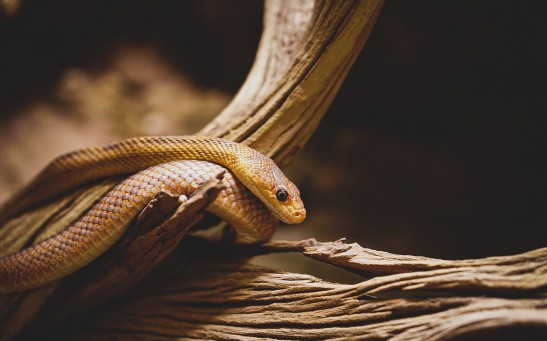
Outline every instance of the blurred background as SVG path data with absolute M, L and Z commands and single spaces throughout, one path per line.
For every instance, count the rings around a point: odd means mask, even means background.
M 286 171 L 299 186 L 308 209 L 308 218 L 303 226 L 281 226 L 275 238 L 290 239 L 316 238 L 326 242 L 344 237 L 363 246 L 389 252 L 452 259 L 504 255 L 546 246 L 546 213 L 544 196 L 545 126 L 542 120 L 547 111 L 547 2 L 543 1 L 387 1 L 366 45 L 315 135 Z M 244 80 L 254 58 L 261 31 L 262 3 L 253 0 L 157 1 L 56 0 L 44 2 L 2 0 L 4 12 L 0 20 L 0 202 L 7 198 L 57 155 L 73 149 L 137 135 L 190 134 L 200 129 L 227 104 Z M 280 257 L 278 261 L 290 271 L 307 271 L 306 261 Z M 326 279 L 333 279 L 330 268 L 311 271 Z

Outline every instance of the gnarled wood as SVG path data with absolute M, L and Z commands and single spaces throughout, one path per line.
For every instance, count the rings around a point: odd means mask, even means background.
M 333 99 L 370 33 L 383 1 L 284 1 L 268 0 L 265 5 L 264 30 L 254 65 L 241 89 L 225 110 L 205 127 L 199 133 L 226 138 L 244 143 L 271 157 L 281 166 L 287 165 L 298 150 L 302 148 L 316 128 Z
M 386 262 L 378 266 L 379 252 L 340 242 L 318 243 L 313 241 L 291 242 L 274 242 L 253 248 L 256 253 L 287 250 L 300 243 L 300 252 L 310 255 L 319 250 L 327 263 L 348 267 L 377 267 L 383 271 L 393 268 L 394 272 L 400 272 L 395 259 L 406 259 L 407 263 L 417 262 L 404 270 L 406 277 L 412 277 L 412 284 L 397 274 L 381 276 L 352 285 L 330 283 L 308 275 L 290 273 L 254 266 L 234 259 L 227 261 L 225 250 L 219 250 L 197 240 L 186 240 L 178 255 L 170 258 L 168 265 L 170 270 L 179 269 L 178 274 L 150 293 L 113 303 L 119 308 L 111 312 L 105 310 L 99 319 L 87 322 L 77 332 L 63 332 L 61 336 L 69 338 L 84 338 L 110 337 L 123 340 L 141 337 L 152 340 L 166 338 L 249 339 L 260 338 L 312 340 L 321 339 L 346 339 L 445 340 L 457 337 L 511 339 L 517 336 L 537 339 L 547 331 L 547 300 L 544 286 L 540 293 L 537 287 L 530 287 L 526 281 L 515 281 L 509 297 L 495 296 L 500 293 L 491 288 L 505 288 L 508 265 L 517 274 L 529 275 L 527 279 L 545 283 L 547 249 L 542 249 L 519 255 L 461 261 L 474 265 L 467 267 L 458 266 L 456 262 L 401 255 L 385 254 Z M 488 286 L 475 285 L 470 292 L 469 281 L 454 281 L 448 287 L 435 269 L 440 263 L 463 279 L 482 281 L 481 274 L 488 278 Z M 202 250 L 199 260 L 193 263 L 190 269 L 177 265 L 177 259 L 186 258 L 185 253 L 196 255 L 196 250 Z M 350 250 L 361 261 L 335 259 L 341 249 Z M 533 254 L 540 256 L 533 267 L 527 266 Z M 217 250 L 214 254 L 203 250 Z
M 286 165 L 311 135 L 333 98 L 369 34 L 380 9 L 382 1 L 317 1 L 307 0 L 298 2 L 284 1 L 267 1 L 265 7 L 265 27 L 254 65 L 245 83 L 230 105 L 214 120 L 198 133 L 227 138 L 247 144 L 272 157 L 281 165 Z M 76 297 L 71 297 L 68 305 L 61 303 L 70 298 L 59 293 L 75 286 L 78 279 L 93 274 L 94 263 L 57 284 L 16 295 L 5 295 L 0 298 L 0 321 L 0 338 L 8 338 L 22 331 L 32 330 L 46 333 L 48 329 L 63 325 L 67 316 L 76 317 L 85 314 L 90 305 L 86 304 L 103 289 L 109 292 L 111 282 L 134 283 L 131 271 L 120 271 L 116 264 L 125 264 L 124 260 L 132 254 L 112 250 L 111 258 L 120 257 L 105 266 L 106 277 L 90 289 L 81 288 Z M 5 224 L 0 231 L 3 254 L 14 252 L 27 245 L 43 239 L 57 232 L 81 214 L 119 180 L 112 180 L 67 195 L 35 211 L 26 213 Z M 141 249 L 153 249 L 154 238 L 141 240 Z M 160 249 L 156 258 L 160 259 L 171 252 L 170 248 Z M 119 245 L 128 245 L 128 236 L 124 236 Z M 80 307 L 78 314 L 71 314 L 71 307 Z M 57 323 L 43 323 L 43 316 Z M 181 238 L 186 231 L 182 228 L 177 238 Z

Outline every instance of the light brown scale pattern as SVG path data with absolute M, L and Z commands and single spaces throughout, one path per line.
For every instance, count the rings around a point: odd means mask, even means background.
M 121 183 L 104 196 L 91 210 L 64 231 L 22 251 L 0 259 L 0 292 L 7 293 L 25 290 L 50 283 L 72 273 L 95 259 L 118 240 L 136 216 L 159 191 L 166 190 L 176 195 L 190 195 L 209 179 L 225 169 L 219 165 L 203 161 L 174 161 L 149 168 L 130 177 Z M 209 206 L 208 210 L 233 226 L 236 232 L 237 242 L 250 243 L 264 241 L 270 238 L 278 219 L 239 181 L 230 172 L 226 172 L 224 178 L 227 188 L 220 192 L 216 200 Z
M 271 159 L 251 148 L 229 140 L 197 136 L 146 136 L 132 138 L 104 146 L 86 148 L 60 156 L 51 163 L 22 191 L 0 209 L 0 224 L 28 208 L 39 204 L 89 181 L 122 174 L 132 174 L 155 165 L 176 160 L 202 160 L 220 164 L 228 169 L 281 220 L 287 223 L 299 223 L 305 219 L 305 211 L 298 190 L 283 174 Z M 275 201 L 275 190 L 278 185 L 282 185 L 289 193 L 289 200 L 282 203 Z M 54 188 L 50 183 L 55 183 Z
M 66 154 L 54 160 L 27 186 L 0 209 L 0 224 L 29 209 L 40 205 L 63 193 L 73 189 L 90 181 L 113 176 L 136 173 L 150 167 L 171 161 L 190 160 L 208 161 L 226 167 L 233 175 L 225 176 L 239 179 L 233 193 L 228 201 L 221 202 L 215 201 L 208 209 L 233 225 L 237 233 L 239 242 L 255 243 L 269 239 L 271 234 L 270 221 L 275 219 L 269 214 L 267 219 L 252 212 L 265 212 L 264 205 L 279 219 L 290 224 L 300 223 L 306 218 L 306 212 L 297 187 L 288 179 L 271 159 L 244 145 L 223 139 L 195 136 L 148 136 L 129 139 L 104 146 L 86 148 Z M 95 256 L 89 253 L 82 253 L 79 245 L 92 245 L 93 254 L 100 254 L 110 247 L 115 239 L 110 237 L 113 231 L 122 231 L 127 228 L 126 215 L 131 213 L 147 199 L 139 196 L 134 187 L 146 184 L 142 189 L 148 192 L 140 194 L 152 195 L 155 184 L 147 183 L 147 179 L 135 177 L 125 188 L 117 189 L 124 193 L 112 202 L 103 202 L 99 208 L 100 216 L 80 222 L 91 228 L 75 226 L 49 239 L 49 243 L 24 249 L 14 254 L 0 258 L 0 294 L 5 286 L 11 292 L 25 290 L 63 277 L 91 261 Z M 159 171 L 154 176 L 165 179 L 167 186 L 171 186 L 169 176 Z M 276 199 L 279 189 L 285 190 L 286 197 L 282 200 Z M 121 227 L 106 230 L 103 223 Z M 25 277 L 24 281 L 11 276 Z M 240 200 L 253 204 L 239 204 Z M 230 199 L 236 199 L 236 204 L 231 203 Z M 122 206 L 127 198 L 126 208 Z M 15 264 L 23 264 L 19 269 Z M 174 173 L 178 170 L 166 170 Z M 226 202 L 230 202 L 228 211 Z M 116 210 L 118 204 L 122 205 Z

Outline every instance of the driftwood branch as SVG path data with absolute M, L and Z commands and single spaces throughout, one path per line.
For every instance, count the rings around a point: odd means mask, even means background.
M 165 193 L 144 212 L 118 244 L 95 262 L 58 283 L 21 294 L 0 296 L 0 339 L 51 337 L 78 339 L 114 338 L 119 339 L 306 339 L 437 339 L 538 336 L 545 335 L 547 328 L 547 249 L 541 249 L 511 256 L 453 261 L 391 254 L 368 249 L 341 241 L 326 243 L 314 241 L 275 241 L 259 246 L 233 246 L 184 236 L 221 187 L 213 180 L 185 203 Z M 227 138 L 247 144 L 271 156 L 281 165 L 286 165 L 304 145 L 317 126 L 370 33 L 383 1 L 269 1 L 265 4 L 264 30 L 255 62 L 243 86 L 229 105 L 199 133 Z M 0 229 L 0 254 L 8 254 L 56 233 L 79 216 L 120 179 L 110 179 L 69 194 L 33 211 L 14 218 Z M 245 262 L 248 257 L 272 252 L 297 252 L 311 258 L 361 275 L 364 281 L 351 285 L 327 282 L 308 275 L 291 273 L 255 266 Z
M 462 260 L 446 260 L 408 255 L 400 255 L 364 248 L 355 243 L 347 244 L 342 240 L 334 242 L 318 242 L 314 239 L 299 241 L 272 241 L 259 246 L 240 247 L 236 250 L 229 250 L 230 253 L 236 252 L 242 256 L 246 256 L 277 252 L 299 252 L 310 258 L 342 268 L 365 277 L 380 276 L 367 282 L 370 286 L 369 293 L 391 289 L 400 291 L 423 290 L 433 287 L 437 289 L 462 290 L 479 290 L 483 293 L 514 295 L 520 295 L 520 291 L 528 293 L 543 293 L 547 288 L 547 247 L 516 255 Z M 385 275 L 393 275 L 389 277 L 381 277 Z
M 321 243 L 311 240 L 296 242 L 273 242 L 254 248 L 253 253 L 295 251 L 337 266 L 361 270 L 365 272 L 400 273 L 376 277 L 353 285 L 330 283 L 311 276 L 284 272 L 255 266 L 234 259 L 226 261 L 226 251 L 196 240 L 187 240 L 176 256 L 170 257 L 169 269 L 178 269 L 178 274 L 166 281 L 152 292 L 112 303 L 118 308 L 84 325 L 76 332 L 62 332 L 62 336 L 68 338 L 85 338 L 110 337 L 118 339 L 129 339 L 143 337 L 147 339 L 179 338 L 246 339 L 258 338 L 281 339 L 387 339 L 406 340 L 425 339 L 442 340 L 465 336 L 470 339 L 490 338 L 511 339 L 518 336 L 539 337 L 547 331 L 547 299 L 544 294 L 547 283 L 547 249 L 541 249 L 519 255 L 460 261 L 446 261 L 421 257 L 396 255 L 362 248 L 355 244 L 346 244 L 342 242 Z M 195 256 L 197 250 L 217 250 L 213 252 L 204 251 L 190 267 L 178 264 L 176 259 L 186 259 L 189 253 Z M 405 263 L 404 271 L 399 265 Z
M 227 138 L 247 144 L 271 157 L 281 166 L 286 165 L 303 146 L 313 133 L 333 99 L 369 35 L 380 10 L 382 1 L 265 1 L 264 30 L 254 64 L 245 82 L 235 97 L 222 113 L 201 130 L 201 134 Z

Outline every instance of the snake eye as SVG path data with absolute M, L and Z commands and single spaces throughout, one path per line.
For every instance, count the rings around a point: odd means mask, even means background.
M 282 188 L 278 190 L 277 189 L 276 196 L 277 200 L 281 202 L 283 202 L 287 200 L 289 195 L 288 196 L 288 192 L 283 188 Z

